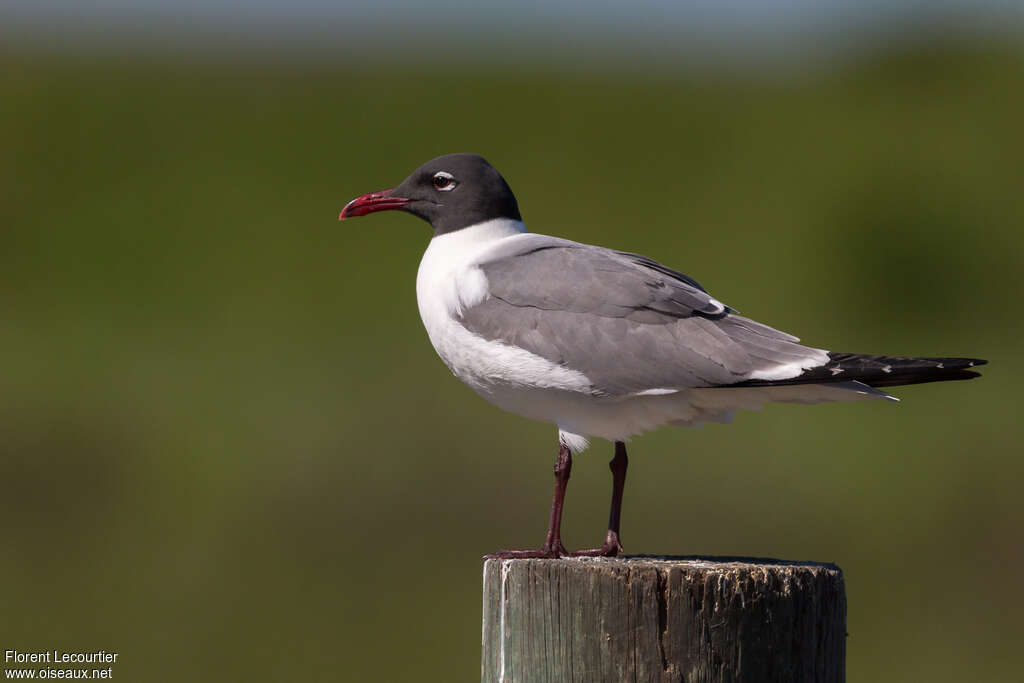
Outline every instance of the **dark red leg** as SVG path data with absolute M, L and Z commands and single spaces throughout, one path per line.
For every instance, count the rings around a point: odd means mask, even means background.
M 608 530 L 603 545 L 597 548 L 582 550 L 570 553 L 575 556 L 604 556 L 613 557 L 623 550 L 619 538 L 621 515 L 621 510 L 628 460 L 626 449 L 624 443 L 616 441 L 615 446 L 615 454 L 609 465 L 613 478 L 613 486 Z
M 564 444 L 560 444 L 558 456 L 554 468 L 554 472 L 556 481 L 553 498 L 548 531 L 544 544 L 540 549 L 518 550 L 500 550 L 486 557 L 491 558 L 506 559 L 521 558 L 554 558 L 566 556 L 566 551 L 560 539 L 560 531 L 562 512 L 567 485 L 571 473 L 572 461 L 571 452 Z

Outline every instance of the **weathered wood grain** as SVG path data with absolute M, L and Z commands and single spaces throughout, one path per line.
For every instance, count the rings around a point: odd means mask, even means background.
M 838 683 L 844 680 L 846 603 L 841 569 L 830 564 L 732 558 L 664 558 L 636 556 L 616 559 L 486 560 L 484 570 L 482 681 L 486 683 L 526 683 L 591 681 L 628 682 L 735 682 Z

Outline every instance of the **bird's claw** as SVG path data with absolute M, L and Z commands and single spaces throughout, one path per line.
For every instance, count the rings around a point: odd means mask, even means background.
M 538 549 L 514 550 L 500 550 L 484 556 L 485 559 L 556 559 L 564 557 L 614 557 L 623 552 L 623 548 L 616 532 L 609 530 L 604 542 L 600 547 L 567 552 L 561 542 L 553 544 L 546 544 Z
M 485 559 L 555 559 L 568 556 L 570 555 L 563 546 L 561 542 L 550 544 L 546 544 L 538 549 L 512 550 L 503 549 L 484 556 Z
M 620 553 L 624 551 L 616 532 L 609 530 L 601 547 L 575 551 L 569 554 L 575 557 L 615 557 Z

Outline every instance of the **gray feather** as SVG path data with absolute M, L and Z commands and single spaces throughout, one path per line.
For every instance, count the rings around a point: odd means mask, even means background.
M 728 385 L 747 380 L 751 373 L 814 357 L 815 351 L 799 345 L 795 337 L 737 315 L 709 295 L 695 280 L 644 257 L 544 236 L 532 236 L 490 251 L 480 265 L 489 284 L 489 297 L 462 312 L 461 324 L 477 335 L 523 348 L 558 364 L 581 372 L 591 380 L 597 393 L 614 396 L 659 389 L 677 389 Z

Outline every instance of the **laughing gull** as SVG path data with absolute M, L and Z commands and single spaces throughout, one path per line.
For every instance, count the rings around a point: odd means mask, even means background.
M 481 155 L 452 153 L 425 163 L 395 188 L 361 195 L 344 206 L 339 220 L 386 210 L 401 210 L 430 222 L 434 234 L 419 265 L 416 287 L 420 315 L 436 352 L 453 373 L 481 396 L 504 410 L 558 426 L 559 451 L 554 470 L 556 482 L 547 537 L 539 549 L 497 551 L 495 557 L 613 556 L 620 552 L 620 513 L 628 459 L 624 442 L 634 435 L 666 425 L 686 426 L 709 421 L 728 421 L 738 409 L 757 409 L 767 402 L 813 403 L 850 400 L 897 400 L 879 387 L 973 378 L 979 374 L 970 369 L 987 361 L 969 358 L 914 358 L 831 352 L 798 344 L 798 338 L 737 314 L 690 277 L 644 256 L 527 232 L 514 195 L 504 178 Z M 613 441 L 611 516 L 602 546 L 567 554 L 560 537 L 561 514 L 573 456 L 588 447 L 588 436 Z

